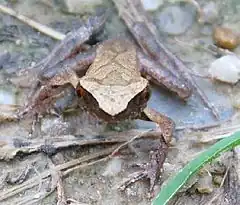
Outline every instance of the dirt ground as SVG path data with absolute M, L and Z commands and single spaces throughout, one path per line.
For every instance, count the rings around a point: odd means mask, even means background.
M 148 181 L 139 181 L 129 186 L 123 191 L 117 189 L 131 173 L 140 169 L 133 164 L 148 162 L 148 154 L 156 145 L 156 139 L 145 138 L 134 141 L 129 148 L 124 149 L 111 159 L 102 159 L 114 151 L 120 144 L 149 129 L 155 128 L 155 124 L 138 120 L 110 126 L 93 118 L 87 113 L 79 111 L 74 111 L 59 118 L 51 116 L 44 117 L 41 122 L 41 130 L 38 136 L 29 136 L 32 119 L 9 122 L 0 122 L 0 204 L 7 205 L 17 204 L 62 205 L 64 196 L 68 204 L 91 205 L 89 204 L 103 205 L 141 205 L 152 204 L 148 191 L 149 185 Z M 195 78 L 199 85 L 220 113 L 221 125 L 210 129 L 193 130 L 187 128 L 216 124 L 216 121 L 209 110 L 205 108 L 196 95 L 192 96 L 186 104 L 163 89 L 152 86 L 153 90 L 149 105 L 174 119 L 177 127 L 164 167 L 164 172 L 155 189 L 156 194 L 163 183 L 199 153 L 204 150 L 226 134 L 240 129 L 239 120 L 239 111 L 233 107 L 236 98 L 239 94 L 239 83 L 233 86 L 200 78 Z M 29 88 L 19 88 L 17 84 L 10 83 L 11 79 L 16 79 L 17 74 L 22 69 L 37 63 L 49 53 L 57 41 L 36 31 L 30 27 L 5 14 L 0 13 L 0 54 L 5 51 L 9 52 L 10 56 L 0 67 L 0 104 L 24 105 Z M 239 148 L 222 155 L 217 159 L 203 168 L 199 174 L 193 177 L 188 183 L 173 199 L 169 204 L 183 205 L 204 204 L 211 204 L 234 205 L 240 204 L 240 153 Z M 203 28 L 196 21 L 187 32 L 178 36 L 163 36 L 166 46 L 175 54 L 184 61 L 186 65 L 199 74 L 206 75 L 210 63 L 217 58 L 205 50 L 195 48 L 191 44 L 198 40 L 202 40 L 210 44 L 212 43 L 211 35 L 202 33 Z M 65 34 L 70 31 L 78 28 L 89 14 L 73 15 L 35 0 L 15 1 L 8 1 L 0 0 L 1 4 L 11 6 L 14 10 L 54 29 Z M 95 41 L 101 41 L 121 35 L 130 35 L 125 25 L 119 18 L 113 4 L 109 1 L 104 1 L 102 8 L 110 7 L 111 15 L 106 24 L 103 32 L 96 37 Z M 224 24 L 236 31 L 240 30 L 239 0 L 226 0 L 221 2 L 215 1 L 221 9 L 221 17 L 224 17 Z M 11 108 L 1 105 L 1 114 L 11 112 Z M 239 55 L 240 51 L 238 47 L 234 52 Z M 20 80 L 30 81 L 29 76 L 25 78 Z

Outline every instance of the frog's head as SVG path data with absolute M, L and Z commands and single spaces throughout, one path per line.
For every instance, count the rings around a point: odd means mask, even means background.
M 83 96 L 83 92 L 88 95 L 92 95 L 97 102 L 99 106 L 100 110 L 101 109 L 106 113 L 112 116 L 115 116 L 127 109 L 128 107 L 129 102 L 133 100 L 137 95 L 144 91 L 144 90 L 148 85 L 148 81 L 145 79 L 141 77 L 136 81 L 131 82 L 127 85 L 122 85 L 114 84 L 110 85 L 102 84 L 99 82 L 92 80 L 94 79 L 90 79 L 86 78 L 82 78 L 80 81 L 81 87 L 80 91 L 81 91 Z

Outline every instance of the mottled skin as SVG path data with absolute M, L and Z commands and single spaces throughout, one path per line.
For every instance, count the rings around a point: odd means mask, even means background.
M 90 37 L 91 33 L 99 29 L 105 23 L 105 16 L 93 18 L 78 30 L 81 34 L 73 35 L 69 34 L 39 66 L 42 66 L 39 73 L 37 82 L 33 84 L 33 91 L 24 110 L 21 114 L 40 114 L 54 110 L 54 112 L 59 114 L 71 105 L 73 98 L 77 95 L 83 99 L 83 105 L 78 105 L 88 110 L 92 114 L 108 122 L 115 122 L 127 119 L 140 119 L 149 120 L 157 123 L 161 127 L 160 138 L 159 148 L 151 153 L 150 162 L 143 168 L 145 169 L 136 179 L 144 177 L 150 178 L 150 190 L 152 190 L 158 176 L 167 154 L 167 145 L 170 141 L 174 130 L 174 123 L 170 118 L 155 111 L 147 106 L 147 102 L 150 96 L 148 79 L 157 84 L 162 85 L 170 89 L 181 97 L 185 99 L 191 94 L 191 90 L 179 79 L 140 52 L 140 51 L 131 41 L 120 38 L 106 41 L 92 48 L 82 44 Z M 67 44 L 68 48 L 64 48 Z

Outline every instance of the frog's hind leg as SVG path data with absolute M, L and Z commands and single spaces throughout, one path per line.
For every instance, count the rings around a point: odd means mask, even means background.
M 168 143 L 170 142 L 173 135 L 173 133 L 175 129 L 175 125 L 174 121 L 170 118 L 164 115 L 149 107 L 146 107 L 143 111 L 141 118 L 141 119 L 154 122 L 161 128 L 161 134 L 167 144 Z
M 161 129 L 161 132 L 159 129 L 159 143 L 156 149 L 151 151 L 150 154 L 149 162 L 148 163 L 137 165 L 142 168 L 142 170 L 134 173 L 120 186 L 120 189 L 124 189 L 129 185 L 135 182 L 144 178 L 148 178 L 150 181 L 150 187 L 149 189 L 151 194 L 153 192 L 154 186 L 159 178 L 162 171 L 162 168 L 168 152 L 168 144 L 170 141 L 175 127 L 174 123 L 171 119 L 164 115 L 154 110 L 149 108 L 145 108 L 141 117 L 141 119 L 145 120 L 149 120 L 157 123 Z

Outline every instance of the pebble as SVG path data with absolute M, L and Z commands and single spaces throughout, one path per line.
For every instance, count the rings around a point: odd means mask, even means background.
M 155 22 L 159 29 L 161 31 L 171 35 L 179 35 L 184 33 L 190 28 L 193 23 L 195 19 L 196 13 L 196 8 L 190 4 L 185 4 L 182 6 L 178 5 L 172 5 L 163 9 L 160 13 L 155 14 Z
M 196 187 L 198 192 L 204 194 L 202 193 L 207 194 L 208 194 L 212 192 L 213 192 L 212 176 L 209 172 L 209 174 L 207 173 L 202 176 L 200 178 L 197 183 Z
M 16 98 L 15 93 L 14 93 L 10 90 L 0 88 L 0 104 L 6 104 L 10 105 L 12 104 L 16 104 Z
M 141 0 L 143 6 L 146 11 L 154 11 L 158 9 L 163 3 L 163 0 Z
M 121 171 L 122 164 L 123 160 L 118 157 L 114 157 L 111 161 L 109 161 L 106 167 L 104 173 L 103 171 L 103 176 L 113 176 L 117 174 Z
M 239 43 L 239 35 L 234 32 L 230 29 L 225 27 L 215 27 L 213 31 L 213 35 L 212 35 L 214 42 L 215 40 L 216 45 L 220 47 L 225 49 L 229 49 L 231 50 L 237 47 Z
M 240 78 L 240 59 L 237 57 L 233 55 L 226 55 L 216 60 L 210 65 L 209 72 L 210 76 L 214 79 L 216 79 L 224 82 L 233 84 L 237 83 Z
M 221 185 L 223 178 L 222 176 L 218 175 L 217 175 L 213 177 L 213 180 L 214 184 L 218 185 L 219 187 Z

